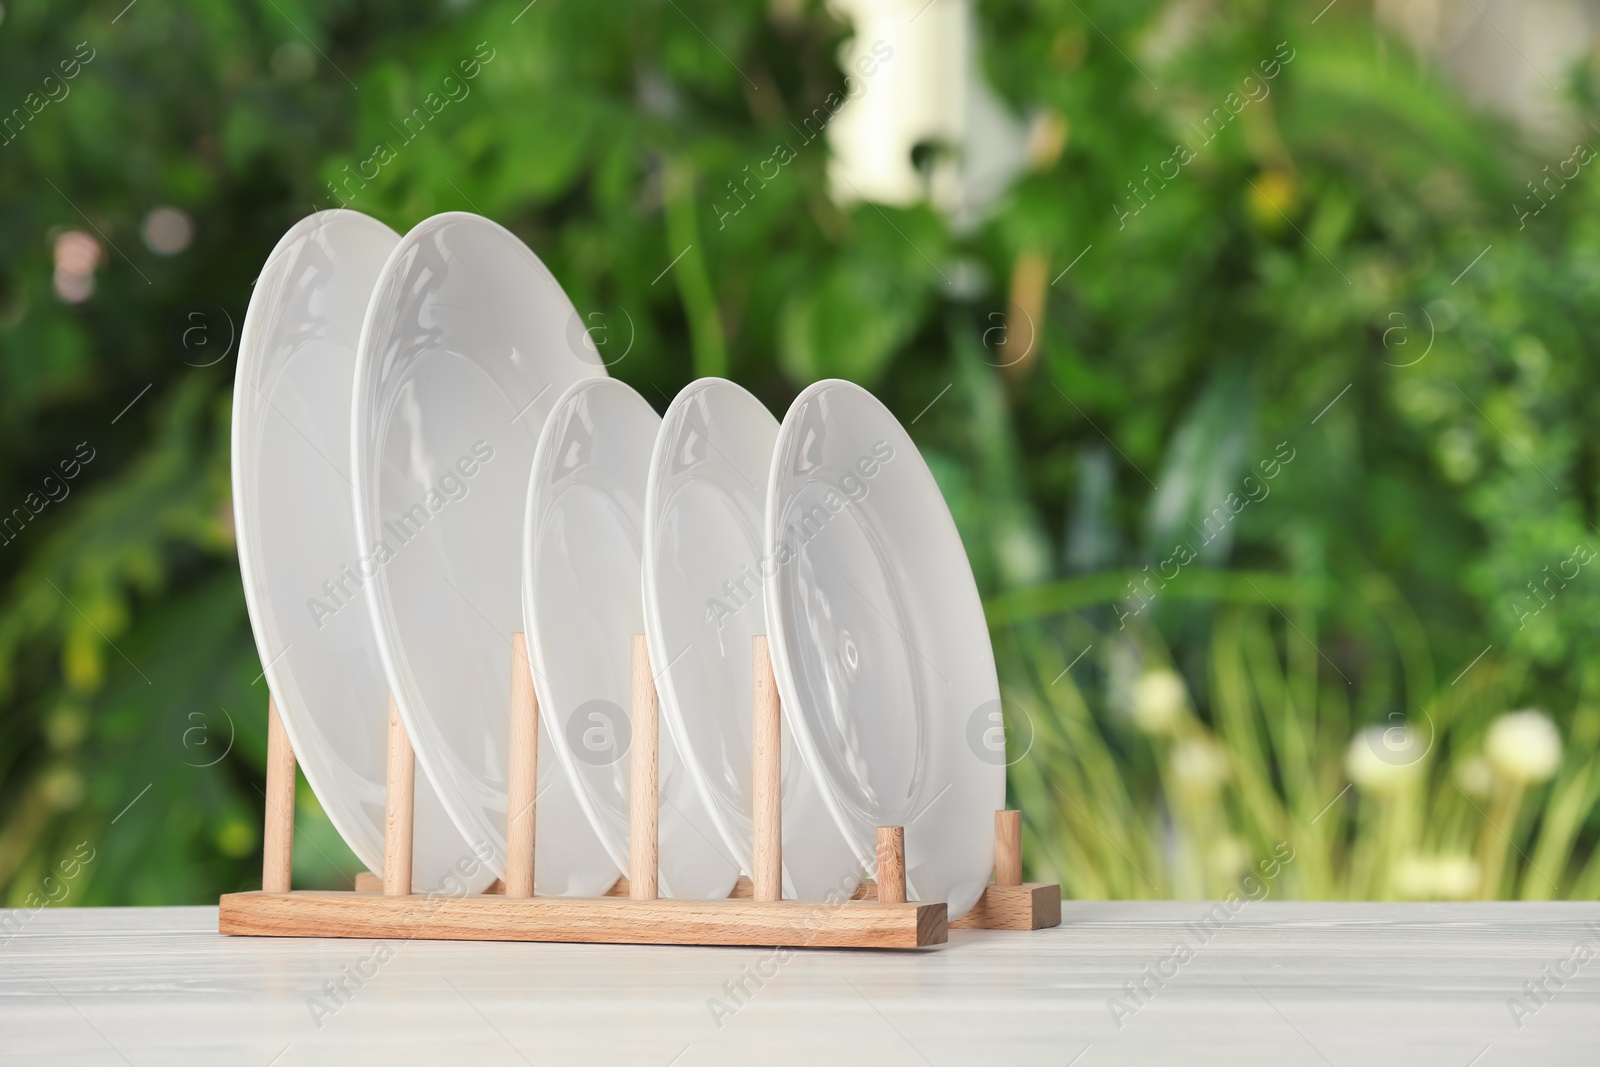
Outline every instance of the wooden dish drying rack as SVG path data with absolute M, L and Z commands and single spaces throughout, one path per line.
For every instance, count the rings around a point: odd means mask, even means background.
M 634 635 L 631 648 L 630 871 L 602 897 L 535 896 L 534 875 L 538 710 L 523 633 L 513 634 L 506 877 L 481 894 L 411 893 L 415 755 L 392 696 L 389 700 L 384 875 L 361 874 L 352 892 L 292 891 L 291 872 L 296 764 L 287 735 L 270 696 L 262 891 L 226 894 L 220 898 L 219 930 L 230 935 L 796 947 L 920 948 L 946 943 L 948 928 L 1027 931 L 1060 925 L 1059 885 L 1021 882 L 1020 812 L 996 811 L 994 880 L 969 912 L 951 923 L 945 903 L 907 901 L 903 827 L 878 827 L 876 878 L 863 881 L 853 897 L 819 902 L 782 899 L 780 779 L 780 705 L 765 637 L 755 637 L 753 765 L 754 869 L 725 900 L 658 898 L 659 709 L 644 636 Z

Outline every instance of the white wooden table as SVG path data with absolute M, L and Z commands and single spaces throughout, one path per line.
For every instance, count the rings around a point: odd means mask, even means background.
M 781 961 L 769 950 L 489 943 L 324 941 L 221 937 L 214 908 L 47 909 L 0 947 L 0 1062 L 24 1064 L 430 1064 L 451 1067 L 529 1064 L 771 1067 L 782 1064 L 956 1065 L 1237 1064 L 1440 1067 L 1600 1064 L 1600 903 L 1413 905 L 1250 903 L 1210 932 L 1194 924 L 1208 906 L 1194 903 L 1066 903 L 1061 928 L 1032 934 L 952 932 L 949 945 L 919 952 L 807 951 Z M 1524 996 L 1524 983 L 1575 971 L 1533 1011 L 1515 1019 L 1507 1000 Z M 1149 994 L 1129 999 L 1123 983 L 1142 979 Z M 1595 958 L 1574 960 L 1582 944 Z M 348 993 L 327 993 L 341 979 Z

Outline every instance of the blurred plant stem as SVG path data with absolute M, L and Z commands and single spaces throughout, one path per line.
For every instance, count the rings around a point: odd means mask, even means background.
M 697 221 L 695 169 L 688 161 L 673 157 L 663 164 L 663 184 L 669 257 L 676 257 L 667 269 L 673 275 L 689 326 L 695 377 L 727 377 L 729 364 L 718 303 L 706 268 Z
M 1148 576 L 1145 570 L 1111 570 L 1003 593 L 985 600 L 985 613 L 991 628 L 1027 622 L 1075 609 L 1114 603 L 1125 595 L 1129 585 L 1141 582 Z M 1262 603 L 1263 592 L 1275 602 L 1314 602 L 1320 594 L 1312 583 L 1277 573 L 1215 570 L 1190 565 L 1162 589 L 1157 599 L 1256 604 Z

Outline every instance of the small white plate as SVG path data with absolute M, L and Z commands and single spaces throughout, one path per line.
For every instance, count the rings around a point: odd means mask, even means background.
M 361 586 L 364 579 L 350 494 L 349 425 L 357 350 L 363 315 L 381 268 L 400 238 L 384 224 L 351 210 L 334 210 L 311 215 L 293 226 L 277 244 L 255 283 L 243 329 L 233 400 L 232 481 L 237 543 L 245 596 L 264 673 L 296 757 L 322 807 L 356 856 L 372 871 L 383 870 L 388 686 Z M 417 890 L 482 889 L 493 877 L 449 819 L 435 792 L 424 779 L 416 787 L 412 884 Z
M 660 704 L 685 762 L 726 846 L 747 872 L 753 865 L 752 723 L 753 637 L 767 633 L 764 588 L 776 562 L 762 552 L 767 481 L 779 424 L 762 403 L 745 389 L 721 378 L 703 378 L 684 388 L 667 408 L 651 459 L 644 522 L 644 592 L 646 633 L 663 666 L 658 681 Z M 852 894 L 859 882 L 861 866 L 833 820 L 791 734 L 783 732 L 781 815 L 785 899 L 823 900 L 830 891 Z
M 783 419 L 771 467 L 765 526 L 766 551 L 778 561 L 767 590 L 766 615 L 784 717 L 817 774 L 829 807 L 862 864 L 875 870 L 875 828 L 888 825 L 904 826 L 908 893 L 920 901 L 946 900 L 951 919 L 965 913 L 985 888 L 994 862 L 994 812 L 1004 806 L 1004 754 L 985 743 L 1001 700 L 986 621 L 962 542 L 937 485 L 914 444 L 892 414 L 869 392 L 849 382 L 828 379 L 804 389 Z
M 641 558 L 647 474 L 661 419 L 632 387 L 608 378 L 574 384 L 560 398 L 540 438 L 528 487 L 523 567 L 524 611 L 542 719 L 556 733 L 555 748 L 576 784 L 586 813 L 618 866 L 627 869 L 630 849 L 631 646 L 633 635 L 642 633 Z M 663 896 L 708 899 L 727 898 L 738 876 L 738 865 L 721 840 L 669 733 L 659 739 L 659 888 Z M 651 659 L 660 663 L 670 649 L 651 648 Z
M 512 635 L 521 628 L 521 521 L 536 439 L 555 400 L 572 382 L 605 374 L 565 293 L 541 262 L 509 231 L 476 215 L 447 212 L 419 223 L 393 250 L 376 285 L 360 337 L 351 442 L 357 529 L 374 574 L 366 589 L 386 672 L 420 764 L 463 836 L 486 845 L 495 874 L 505 875 Z M 586 821 L 559 760 L 539 759 L 535 889 L 542 895 L 598 895 L 620 874 Z M 550 736 L 541 730 L 541 753 L 550 751 Z

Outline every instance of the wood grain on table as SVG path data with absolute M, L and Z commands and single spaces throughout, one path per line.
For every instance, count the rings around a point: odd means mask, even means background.
M 35 914 L 0 912 L 12 936 L 0 932 L 0 1062 L 24 1064 L 218 1064 L 287 1067 L 304 1064 L 635 1064 L 652 1067 L 716 1064 L 1030 1065 L 1225 1064 L 1482 1067 L 1600 1063 L 1600 904 L 1559 903 L 1429 905 L 1250 903 L 1220 916 L 1210 903 L 1068 902 L 1059 928 L 1030 933 L 951 931 L 948 946 L 912 952 L 236 938 L 216 934 L 216 908 L 49 909 Z M 1541 983 L 1545 990 L 1530 1000 L 1523 983 Z

